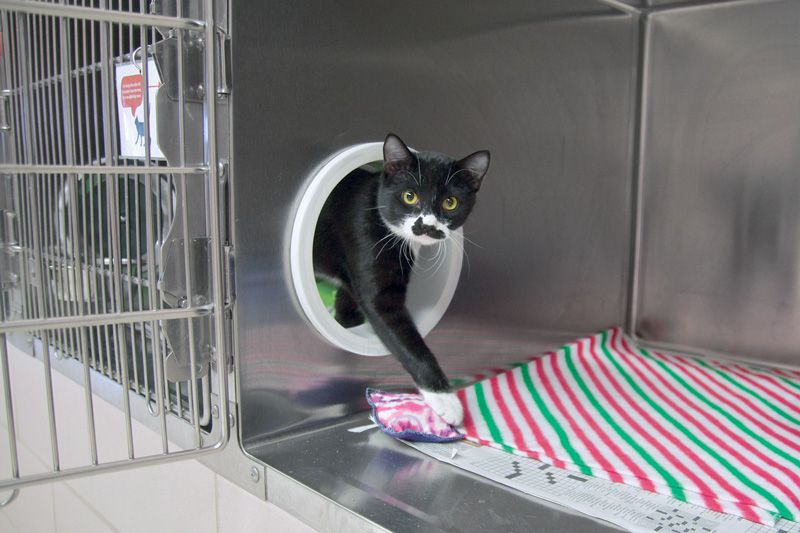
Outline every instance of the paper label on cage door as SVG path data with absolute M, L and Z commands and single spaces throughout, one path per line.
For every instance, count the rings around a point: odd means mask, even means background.
M 115 70 L 118 119 L 120 134 L 120 155 L 124 157 L 145 158 L 145 150 L 144 84 L 141 64 L 128 63 L 116 66 Z M 156 126 L 157 108 L 156 94 L 158 89 L 162 84 L 154 60 L 149 59 L 147 63 L 148 85 L 147 89 L 149 112 L 148 122 L 151 158 L 158 158 L 163 159 L 165 157 L 159 146 Z

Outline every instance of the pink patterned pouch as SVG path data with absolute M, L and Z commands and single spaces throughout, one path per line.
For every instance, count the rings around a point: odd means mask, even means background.
M 446 422 L 427 405 L 419 394 L 401 393 L 389 393 L 374 389 L 367 389 L 366 398 L 372 409 L 373 418 L 383 432 L 393 437 L 405 440 L 429 442 L 449 442 L 459 440 L 463 438 L 461 434 Z

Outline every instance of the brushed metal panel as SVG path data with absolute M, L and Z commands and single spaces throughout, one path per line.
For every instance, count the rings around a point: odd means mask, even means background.
M 322 531 L 356 532 L 381 530 L 394 532 L 479 533 L 489 532 L 610 533 L 621 531 L 616 525 L 531 496 L 431 458 L 375 430 L 352 434 L 345 428 L 364 424 L 363 418 L 349 424 L 302 436 L 257 450 L 256 455 L 270 465 L 267 471 L 267 498 Z M 342 516 L 342 508 L 352 512 L 350 516 Z
M 379 5 L 356 1 L 330 2 L 233 2 L 234 178 L 238 343 L 244 444 L 326 423 L 363 408 L 363 386 L 411 383 L 394 358 L 365 358 L 332 348 L 310 329 L 295 303 L 287 270 L 288 236 L 294 208 L 314 169 L 337 151 L 352 144 L 383 139 L 387 131 L 395 131 L 416 148 L 439 150 L 458 157 L 480 148 L 492 149 L 492 165 L 465 234 L 480 245 L 469 247 L 469 262 L 450 310 L 427 340 L 451 378 L 513 361 L 572 336 L 624 321 L 629 237 L 631 156 L 637 33 L 636 18 L 590 0 L 505 2 L 502 7 L 480 3 L 414 1 Z
M 643 169 L 644 193 L 638 333 L 646 339 L 710 349 L 777 363 L 798 365 L 800 358 L 800 217 L 800 3 L 792 1 L 719 4 L 691 10 L 661 12 L 651 17 Z
M 619 3 L 644 11 L 670 9 L 690 9 L 713 4 L 737 3 L 748 0 L 600 0 L 612 5 Z M 749 0 L 751 1 L 765 1 L 763 0 Z

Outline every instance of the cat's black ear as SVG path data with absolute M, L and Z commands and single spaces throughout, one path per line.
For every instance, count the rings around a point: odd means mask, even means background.
M 482 150 L 469 155 L 457 162 L 456 164 L 458 168 L 466 171 L 468 175 L 467 180 L 476 192 L 479 190 L 484 176 L 488 170 L 490 159 L 490 152 L 486 150 Z
M 384 168 L 387 174 L 394 174 L 404 170 L 411 170 L 415 157 L 404 142 L 396 134 L 389 133 L 386 138 L 383 145 L 384 161 Z

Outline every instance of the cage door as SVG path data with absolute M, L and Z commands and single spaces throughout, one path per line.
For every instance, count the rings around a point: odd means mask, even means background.
M 222 449 L 228 438 L 227 391 L 222 225 L 223 199 L 218 185 L 217 92 L 215 49 L 221 32 L 214 20 L 215 1 L 67 0 L 58 4 L 21 0 L 0 4 L 0 334 L 0 415 L 4 423 L 8 471 L 0 473 L 0 489 L 12 489 L 53 479 L 192 457 Z M 49 470 L 34 472 L 21 471 L 18 459 L 21 429 L 37 424 L 49 440 Z M 30 396 L 9 365 L 8 345 L 24 342 L 42 363 L 40 394 Z M 110 450 L 95 422 L 95 396 L 100 392 L 120 409 L 120 445 Z M 73 405 L 54 395 L 54 373 L 63 372 L 83 385 L 83 398 Z M 162 435 L 159 449 L 139 447 L 134 420 L 142 417 Z M 85 432 L 85 454 L 65 459 L 59 442 L 76 431 Z M 14 409 L 22 401 L 42 404 L 42 420 L 19 420 Z

